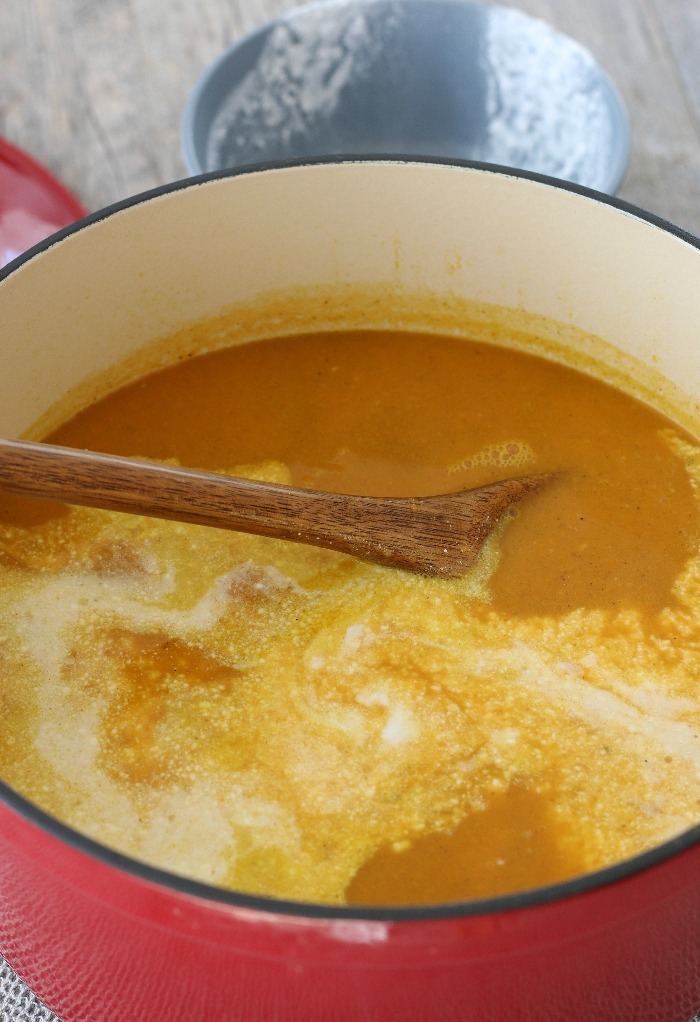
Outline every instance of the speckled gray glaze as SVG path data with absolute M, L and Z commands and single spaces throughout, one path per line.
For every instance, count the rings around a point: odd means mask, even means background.
M 239 40 L 207 70 L 190 94 L 183 116 L 182 141 L 186 164 L 191 174 L 271 160 L 313 156 L 390 154 L 475 160 L 538 172 L 613 193 L 622 182 L 629 156 L 630 136 L 626 111 L 615 88 L 587 51 L 543 22 L 509 8 L 471 3 L 466 0 L 332 0 L 296 9 Z

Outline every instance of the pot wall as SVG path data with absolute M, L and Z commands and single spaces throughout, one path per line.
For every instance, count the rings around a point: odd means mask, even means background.
M 501 1022 L 513 1013 L 536 1022 L 687 1022 L 696 1007 L 699 969 L 696 937 L 700 923 L 697 849 L 691 849 L 647 871 L 574 897 L 512 911 L 395 923 L 306 918 L 213 904 L 201 898 L 177 894 L 98 862 L 42 833 L 13 813 L 0 810 L 0 936 L 3 952 L 19 974 L 65 1022 L 225 1022 L 305 1019 L 311 1022 L 349 1022 L 353 1020 Z
M 700 394 L 700 364 L 691 341 L 700 318 L 700 289 L 697 285 L 698 252 L 678 237 L 590 197 L 505 173 L 489 173 L 455 166 L 369 162 L 295 167 L 210 180 L 133 204 L 62 239 L 15 270 L 2 285 L 0 373 L 14 382 L 0 405 L 0 430 L 6 435 L 23 431 L 79 381 L 120 361 L 148 343 L 225 308 L 275 289 L 341 283 L 381 283 L 410 292 L 420 289 L 529 311 L 599 336 L 621 351 L 642 359 L 692 395 Z
M 0 432 L 20 434 L 74 386 L 184 325 L 275 289 L 312 285 L 369 284 L 510 306 L 593 333 L 682 388 L 691 419 L 700 397 L 700 365 L 693 340 L 700 315 L 700 250 L 632 213 L 580 193 L 507 173 L 440 165 L 360 162 L 279 169 L 193 183 L 98 217 L 13 269 L 0 284 Z M 677 854 L 625 876 L 618 871 L 588 891 L 569 886 L 565 898 L 527 906 L 511 898 L 508 910 L 399 921 L 295 914 L 210 900 L 204 888 L 179 889 L 81 842 L 73 848 L 64 830 L 26 818 L 20 802 L 0 808 L 0 945 L 13 967 L 66 1022 L 322 1019 L 503 1021 L 512 1014 L 541 1022 L 685 1022 L 700 1005 L 700 953 L 696 937 L 700 920 L 700 848 L 688 840 Z

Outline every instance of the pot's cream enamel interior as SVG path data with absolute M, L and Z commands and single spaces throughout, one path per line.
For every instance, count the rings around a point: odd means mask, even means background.
M 2 283 L 0 369 L 5 385 L 0 412 L 0 429 L 5 436 L 22 434 L 67 392 L 183 326 L 274 291 L 307 286 L 377 285 L 408 294 L 427 291 L 446 298 L 509 307 L 575 327 L 570 342 L 586 350 L 588 333 L 641 362 L 676 385 L 688 397 L 682 418 L 692 423 L 700 390 L 700 364 L 692 341 L 700 321 L 700 251 L 636 217 L 574 193 L 504 174 L 440 165 L 380 163 L 351 163 L 279 169 L 200 183 L 130 206 L 62 240 L 17 270 Z

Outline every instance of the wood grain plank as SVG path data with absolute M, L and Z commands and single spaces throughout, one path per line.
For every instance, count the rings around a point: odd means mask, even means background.
M 690 113 L 695 125 L 697 137 L 700 144 L 700 4 L 695 0 L 652 0 L 658 18 L 664 29 L 686 96 Z
M 209 62 L 237 37 L 295 5 L 287 0 L 130 0 L 2 0 L 0 14 L 0 132 L 48 165 L 92 209 L 185 175 L 179 137 L 182 110 L 189 91 Z M 627 0 L 621 4 L 600 0 L 519 0 L 517 6 L 577 39 L 593 53 L 617 85 L 630 111 L 634 144 L 629 172 L 620 195 L 700 234 L 700 148 L 698 130 L 700 95 L 700 4 L 686 0 Z

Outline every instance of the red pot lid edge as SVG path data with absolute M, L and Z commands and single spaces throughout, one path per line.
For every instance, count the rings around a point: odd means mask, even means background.
M 87 211 L 74 195 L 42 165 L 26 153 L 0 136 L 0 266 L 4 265 L 53 233 L 86 215 Z

